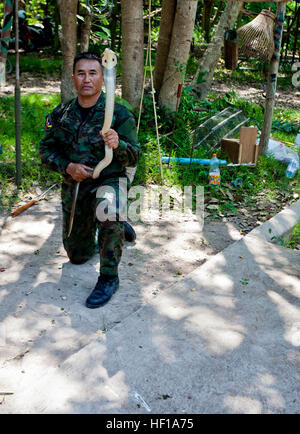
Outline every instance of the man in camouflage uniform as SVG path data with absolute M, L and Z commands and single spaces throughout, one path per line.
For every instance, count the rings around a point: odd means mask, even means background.
M 141 152 L 137 137 L 134 118 L 124 106 L 116 103 L 111 128 L 104 136 L 100 134 L 104 120 L 105 98 L 102 89 L 104 83 L 100 58 L 90 53 L 81 53 L 75 57 L 72 78 L 78 97 L 55 108 L 46 119 L 44 137 L 40 143 L 40 156 L 43 163 L 49 168 L 62 174 L 63 243 L 71 263 L 82 264 L 94 255 L 96 228 L 99 232 L 98 241 L 100 256 L 100 275 L 95 288 L 86 301 L 86 307 L 93 308 L 101 306 L 108 301 L 119 286 L 118 267 L 121 258 L 124 241 L 124 224 L 119 216 L 120 198 L 130 183 L 126 175 L 126 167 L 136 167 Z M 105 155 L 105 144 L 113 149 L 113 161 L 100 174 L 96 180 L 91 177 L 92 170 Z M 77 181 L 80 183 L 72 231 L 68 238 L 68 233 L 74 189 Z M 114 218 L 105 214 L 109 219 L 102 217 L 108 209 L 115 212 Z

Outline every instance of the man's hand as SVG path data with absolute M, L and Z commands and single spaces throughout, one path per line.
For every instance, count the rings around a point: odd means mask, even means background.
M 115 130 L 111 129 L 110 129 L 103 135 L 101 131 L 100 133 L 103 138 L 106 145 L 113 149 L 117 149 L 119 146 L 119 138 L 118 134 Z
M 66 171 L 75 181 L 80 182 L 88 178 L 92 177 L 92 175 L 93 169 L 90 167 L 83 164 L 75 163 L 69 163 L 66 169 Z

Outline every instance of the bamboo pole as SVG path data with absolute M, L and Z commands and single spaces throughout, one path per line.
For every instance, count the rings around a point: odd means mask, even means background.
M 15 122 L 16 152 L 16 183 L 18 188 L 21 184 L 22 180 L 21 171 L 21 104 L 20 81 L 19 56 L 19 31 L 18 8 L 18 0 L 15 0 L 15 44 L 16 66 L 15 93 Z
M 264 119 L 260 139 L 259 147 L 259 151 L 260 155 L 265 155 L 267 151 L 272 126 L 272 122 L 275 99 L 277 83 L 277 78 L 279 65 L 281 44 L 282 38 L 284 17 L 285 17 L 286 6 L 286 2 L 280 2 L 277 6 L 277 10 L 275 30 L 274 38 L 275 48 L 273 55 L 270 62 L 269 68 L 267 88 L 266 95 L 266 99 Z

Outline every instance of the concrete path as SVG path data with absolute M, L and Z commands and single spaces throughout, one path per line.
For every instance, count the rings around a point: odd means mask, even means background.
M 1 364 L 0 375 L 1 391 L 12 395 L 0 395 L 0 413 L 117 413 L 121 414 L 184 413 L 299 413 L 300 407 L 300 278 L 300 252 L 269 243 L 272 236 L 279 236 L 291 229 L 300 216 L 300 200 L 258 228 L 234 242 L 176 283 L 175 279 L 158 292 L 151 288 L 151 296 L 143 298 L 143 291 L 137 291 L 134 278 L 126 284 L 126 291 L 121 289 L 104 308 L 91 311 L 82 307 L 82 295 L 70 284 L 73 268 L 69 263 L 61 264 L 61 253 L 54 244 L 51 258 L 43 250 L 43 244 L 36 255 L 29 254 L 34 239 L 34 235 L 18 244 L 10 233 L 11 251 L 7 244 L 7 264 L 11 270 L 0 293 L 2 323 L 0 331 Z M 94 285 L 96 261 L 81 266 L 74 285 L 81 285 L 87 296 Z M 37 218 L 35 239 L 38 240 L 40 232 L 58 230 Z M 30 284 L 26 295 L 26 279 L 31 282 L 30 269 L 35 269 L 34 286 Z M 55 218 L 55 209 L 49 205 L 49 218 Z M 22 282 L 22 292 L 18 288 L 15 282 Z M 52 266 L 50 274 L 48 264 L 50 260 Z M 123 267 L 123 279 L 127 276 Z

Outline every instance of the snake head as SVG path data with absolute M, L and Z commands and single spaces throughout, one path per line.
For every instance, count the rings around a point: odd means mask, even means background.
M 112 69 L 116 67 L 118 59 L 117 60 L 117 55 L 111 50 L 107 48 L 106 48 L 102 56 L 102 66 L 107 69 Z

